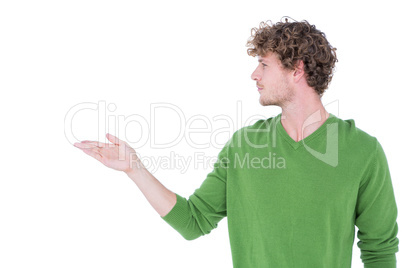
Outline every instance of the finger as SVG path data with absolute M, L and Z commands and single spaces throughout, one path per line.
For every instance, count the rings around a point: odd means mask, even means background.
M 111 133 L 107 133 L 106 136 L 110 142 L 112 142 L 114 144 L 120 145 L 124 143 L 125 142 L 119 139 L 115 136 L 110 134 Z
M 95 146 L 87 145 L 83 144 L 82 146 L 81 144 L 81 147 L 76 146 L 79 148 L 83 150 L 92 150 L 94 152 L 102 155 L 101 151 L 103 148 Z
M 110 146 L 111 144 L 104 143 L 96 141 L 93 141 L 85 140 L 80 142 L 86 144 L 91 144 L 96 146 L 99 147 L 107 147 L 108 145 Z
M 91 150 L 97 153 L 101 154 L 101 150 L 103 149 L 102 147 L 98 147 L 94 145 L 82 144 L 76 144 L 78 145 L 73 145 L 76 147 L 82 150 Z
M 81 149 L 86 149 L 97 148 L 97 146 L 93 144 L 83 143 L 74 143 L 74 146 Z
M 92 150 L 88 149 L 83 149 L 83 152 L 91 156 L 99 161 L 102 161 L 102 156 L 98 153 Z

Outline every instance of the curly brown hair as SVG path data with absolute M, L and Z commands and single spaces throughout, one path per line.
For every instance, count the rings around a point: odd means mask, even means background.
M 297 64 L 301 59 L 304 64 L 304 68 L 308 85 L 313 88 L 321 97 L 331 81 L 333 74 L 333 70 L 337 61 L 336 52 L 336 48 L 333 48 L 327 40 L 325 34 L 316 28 L 315 25 L 310 25 L 307 21 L 295 22 L 288 22 L 287 17 L 284 22 L 279 22 L 274 24 L 270 21 L 260 23 L 259 28 L 256 27 L 251 30 L 251 36 L 248 40 L 246 46 L 249 47 L 246 52 L 251 56 L 266 56 L 268 52 L 274 52 L 278 57 L 285 69 L 295 70 Z

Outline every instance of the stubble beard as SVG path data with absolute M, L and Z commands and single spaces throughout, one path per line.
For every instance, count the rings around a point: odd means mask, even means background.
M 272 105 L 276 106 L 283 107 L 289 103 L 290 102 L 291 102 L 294 94 L 290 87 L 288 81 L 284 78 L 286 77 L 282 77 L 281 81 L 275 88 L 272 93 L 270 92 L 264 92 L 265 89 L 262 90 L 261 95 L 259 101 L 262 106 L 268 106 Z

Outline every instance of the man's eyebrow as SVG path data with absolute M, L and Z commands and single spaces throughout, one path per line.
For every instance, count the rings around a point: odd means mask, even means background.
M 258 62 L 263 62 L 265 60 L 261 59 L 258 59 Z

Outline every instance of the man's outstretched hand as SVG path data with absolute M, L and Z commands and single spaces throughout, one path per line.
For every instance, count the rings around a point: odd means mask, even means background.
M 113 169 L 120 171 L 128 172 L 136 168 L 143 167 L 137 155 L 135 150 L 128 145 L 125 141 L 121 140 L 114 136 L 108 133 L 106 136 L 111 143 L 111 144 L 85 140 L 80 142 L 74 143 L 74 146 L 80 149 L 85 153 L 91 156 L 99 161 L 106 166 Z
M 97 141 L 85 141 L 74 143 L 75 147 L 79 148 L 87 154 L 98 160 L 106 166 L 113 169 L 125 172 L 136 184 L 152 206 L 159 214 L 162 217 L 168 214 L 175 205 L 177 200 L 176 198 L 176 194 L 165 187 L 143 166 L 134 149 L 130 147 L 127 143 L 108 133 L 106 136 L 111 143 L 111 144 L 102 143 Z

